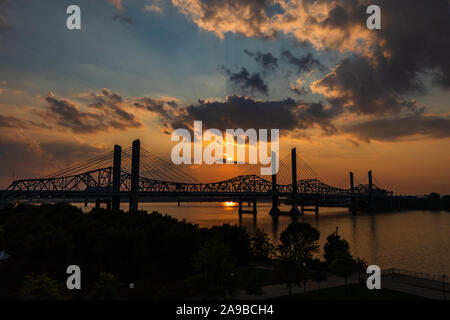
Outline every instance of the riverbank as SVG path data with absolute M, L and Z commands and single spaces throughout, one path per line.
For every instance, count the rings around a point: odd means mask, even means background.
M 293 288 L 291 296 L 288 295 L 288 290 L 284 284 L 275 284 L 263 286 L 259 295 L 253 295 L 240 291 L 234 298 L 238 300 L 260 300 L 271 299 L 294 300 L 382 300 L 419 300 L 423 299 L 444 300 L 450 300 L 450 284 L 441 281 L 421 278 L 395 272 L 396 271 L 392 269 L 382 271 L 381 286 L 381 290 L 370 290 L 366 287 L 364 278 L 361 282 L 359 274 L 354 274 L 347 279 L 348 283 L 347 288 L 344 285 L 344 279 L 329 274 L 327 280 L 318 283 L 310 280 L 306 281 L 305 286 L 298 286 Z M 407 273 L 415 274 L 412 271 Z

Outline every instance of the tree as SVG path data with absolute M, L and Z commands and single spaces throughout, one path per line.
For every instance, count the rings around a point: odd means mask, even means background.
M 320 288 L 321 281 L 322 282 L 327 280 L 327 275 L 326 271 L 327 267 L 325 262 L 323 262 L 318 259 L 315 259 L 311 261 L 310 266 L 312 270 L 311 275 L 311 279 L 318 284 L 319 290 Z
M 234 272 L 235 264 L 232 258 L 229 245 L 216 240 L 212 240 L 205 243 L 200 249 L 198 253 L 194 256 L 193 265 L 194 274 L 187 278 L 187 282 L 193 293 L 201 298 L 210 299 L 219 299 L 232 295 L 235 290 L 234 281 Z
M 278 248 L 281 255 L 302 263 L 307 263 L 311 261 L 314 253 L 318 252 L 319 247 L 318 242 L 320 236 L 320 232 L 307 223 L 291 223 L 281 234 L 280 239 L 281 243 Z
M 345 288 L 347 288 L 347 280 L 350 275 L 357 271 L 357 265 L 355 261 L 348 251 L 343 250 L 335 252 L 334 258 L 330 266 L 331 271 L 338 276 L 344 278 L 345 282 Z
M 336 231 L 327 237 L 327 241 L 324 246 L 324 257 L 328 265 L 331 265 L 335 256 L 335 253 L 339 251 L 349 251 L 349 246 L 348 242 L 344 239 L 341 239 L 340 235 L 338 233 L 338 228 L 336 228 Z
M 368 264 L 367 263 L 365 260 L 358 257 L 355 260 L 355 269 L 358 274 L 359 281 L 361 281 L 361 275 L 366 272 Z
M 277 265 L 278 272 L 280 276 L 280 280 L 285 283 L 288 289 L 289 295 L 290 296 L 292 292 L 292 288 L 295 286 L 301 286 L 301 283 L 306 281 L 308 277 L 308 274 L 306 266 L 298 261 L 298 260 L 288 256 L 282 256 L 279 261 Z
M 309 274 L 306 265 L 312 261 L 313 254 L 318 251 L 319 247 L 318 242 L 320 235 L 319 231 L 307 223 L 292 223 L 280 234 L 280 239 L 281 243 L 278 247 L 280 256 L 278 268 L 281 279 L 287 285 L 290 296 L 291 294 L 292 286 L 299 285 L 303 282 L 304 288 L 306 291 L 306 282 Z
M 39 274 L 31 273 L 25 277 L 22 283 L 19 288 L 18 293 L 18 297 L 23 300 L 60 300 L 64 299 L 63 290 L 63 286 L 55 280 L 48 277 L 47 273 Z
M 312 280 L 318 284 L 318 288 L 320 289 L 321 282 L 326 281 L 328 277 L 327 276 L 326 272 L 323 270 L 314 270 L 312 273 Z
M 259 229 L 256 229 L 255 232 L 250 235 L 250 241 L 253 258 L 256 261 L 260 261 L 262 262 L 267 261 L 274 255 L 275 251 L 275 246 L 271 242 L 267 234 L 263 231 Z
M 120 291 L 123 286 L 118 277 L 110 273 L 105 273 L 103 272 L 99 274 L 99 278 L 94 282 L 87 296 L 88 299 L 97 300 L 119 300 L 123 299 Z
M 247 265 L 251 258 L 252 258 L 252 254 L 250 244 L 250 239 L 249 235 L 245 229 L 241 227 L 237 226 L 233 226 L 228 224 L 225 224 L 221 226 L 213 226 L 211 229 L 211 234 L 214 239 L 221 242 L 225 243 L 229 245 L 231 256 L 235 258 L 235 262 L 238 266 Z

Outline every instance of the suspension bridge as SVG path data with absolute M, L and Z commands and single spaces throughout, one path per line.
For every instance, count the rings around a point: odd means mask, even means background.
M 318 213 L 319 207 L 340 207 L 349 208 L 351 212 L 363 211 L 375 211 L 380 208 L 387 209 L 395 207 L 395 203 L 401 198 L 373 183 L 372 171 L 368 171 L 368 184 L 355 185 L 353 173 L 349 173 L 348 188 L 335 187 L 325 183 L 306 162 L 296 154 L 296 148 L 292 149 L 291 154 L 280 160 L 278 173 L 271 176 L 262 176 L 258 174 L 261 165 L 249 166 L 245 172 L 233 178 L 215 182 L 200 182 L 193 174 L 141 147 L 139 140 L 135 140 L 130 148 L 123 149 L 115 144 L 114 150 L 37 179 L 21 179 L 13 181 L 6 190 L 0 191 L 0 203 L 32 202 L 39 203 L 49 202 L 94 203 L 99 206 L 103 203 L 112 210 L 118 211 L 122 202 L 129 202 L 129 212 L 137 211 L 139 202 L 173 202 L 234 201 L 239 203 L 239 214 L 246 213 L 256 214 L 257 201 L 272 202 L 271 215 L 300 215 L 309 210 Z M 291 211 L 283 212 L 278 208 L 282 201 L 292 206 Z M 252 210 L 243 210 L 242 202 L 254 203 Z

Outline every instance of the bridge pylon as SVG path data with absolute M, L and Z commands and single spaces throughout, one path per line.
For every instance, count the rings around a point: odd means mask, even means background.
M 112 200 L 112 210 L 117 213 L 120 209 L 120 197 L 119 192 L 120 194 L 121 176 L 121 154 L 122 150 L 121 146 L 115 144 L 114 148 L 113 171 L 113 182 L 112 193 L 113 191 Z
M 296 155 L 296 148 L 291 149 L 291 155 L 292 169 L 291 167 L 292 173 L 292 207 L 289 213 L 290 215 L 295 216 L 300 216 L 304 214 L 298 209 L 297 204 L 297 192 L 298 188 L 297 183 L 297 176 Z
M 134 212 L 138 211 L 138 205 L 139 183 L 140 157 L 140 140 L 138 139 L 133 141 L 132 148 L 132 153 L 131 176 L 131 189 L 129 199 L 129 211 Z
M 277 216 L 281 213 L 278 207 L 278 196 L 277 183 L 276 174 L 277 174 L 275 170 L 272 170 L 272 198 L 272 207 L 269 213 L 272 216 Z M 272 167 L 274 168 L 276 165 L 276 160 L 277 162 L 276 156 L 277 156 L 275 152 L 272 152 L 271 159 L 272 157 Z

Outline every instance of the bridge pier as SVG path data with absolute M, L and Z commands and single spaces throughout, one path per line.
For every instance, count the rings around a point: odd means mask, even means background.
M 138 212 L 138 204 L 139 182 L 139 177 L 140 155 L 140 140 L 138 139 L 133 141 L 132 150 L 132 157 L 131 180 L 131 189 L 129 199 L 129 212 Z
M 296 154 L 296 148 L 293 148 L 291 151 L 292 172 L 292 207 L 289 213 L 290 215 L 295 216 L 301 216 L 303 213 L 298 209 L 297 204 L 297 189 L 298 189 L 297 185 L 297 181 Z
M 250 210 L 244 210 L 242 209 L 242 205 L 243 199 L 239 199 L 239 207 L 238 205 L 239 211 L 239 216 L 241 216 L 243 214 L 252 214 L 256 216 L 257 212 L 257 200 L 255 199 L 247 200 L 247 201 L 250 207 L 252 203 L 253 204 L 253 208 Z
M 113 186 L 112 190 L 113 194 L 112 199 L 112 210 L 117 213 L 120 209 L 120 197 L 119 192 L 120 194 L 121 176 L 121 153 L 122 149 L 119 145 L 115 145 L 114 148 L 113 171 Z

